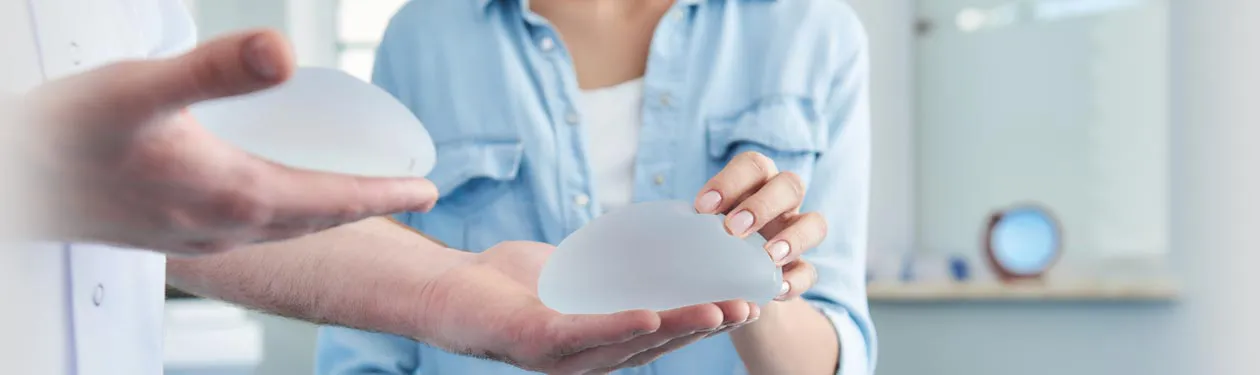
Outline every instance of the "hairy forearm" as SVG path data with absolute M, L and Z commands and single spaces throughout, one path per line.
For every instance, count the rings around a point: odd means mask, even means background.
M 387 219 L 373 218 L 292 240 L 259 245 L 218 255 L 195 258 L 170 258 L 167 270 L 168 282 L 176 288 L 195 295 L 222 300 L 279 315 L 318 323 L 339 325 L 412 337 L 422 336 L 418 322 L 424 307 L 421 301 L 426 285 L 446 270 L 466 260 L 469 254 L 447 248 Z
M 839 341 L 829 320 L 820 312 L 800 298 L 787 301 L 772 303 L 762 308 L 762 315 L 757 322 L 731 332 L 731 339 L 751 375 L 794 374 L 801 375 L 834 374 L 838 365 Z

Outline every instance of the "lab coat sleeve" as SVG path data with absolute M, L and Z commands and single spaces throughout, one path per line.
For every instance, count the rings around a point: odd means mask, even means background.
M 418 343 L 408 338 L 381 333 L 370 332 L 335 326 L 320 327 L 319 337 L 317 341 L 315 375 L 385 374 L 408 375 L 415 373 L 418 367 Z
M 853 24 L 840 39 L 844 45 L 841 49 L 845 55 L 829 95 L 820 111 L 827 123 L 826 147 L 820 155 L 808 184 L 806 198 L 802 207 L 803 212 L 820 212 L 828 222 L 828 236 L 818 247 L 802 256 L 816 268 L 819 278 L 816 285 L 801 296 L 829 319 L 837 334 L 840 346 L 838 375 L 868 375 L 873 373 L 876 359 L 876 335 L 868 307 L 865 278 L 867 243 L 871 148 L 868 83 L 869 71 L 865 32 L 852 16 Z

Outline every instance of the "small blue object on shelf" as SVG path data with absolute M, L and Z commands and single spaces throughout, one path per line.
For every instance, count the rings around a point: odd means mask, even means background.
M 959 256 L 951 256 L 949 262 L 950 274 L 955 281 L 966 281 L 970 279 L 970 272 L 969 265 L 963 257 Z
M 899 274 L 899 278 L 901 282 L 910 282 L 916 280 L 914 269 L 914 262 L 915 260 L 913 256 L 907 256 L 903 261 Z

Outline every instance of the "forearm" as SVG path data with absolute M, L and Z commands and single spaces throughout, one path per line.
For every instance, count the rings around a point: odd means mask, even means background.
M 763 307 L 760 319 L 756 322 L 731 332 L 730 336 L 749 373 L 755 375 L 792 374 L 800 375 L 825 374 L 834 374 L 838 365 L 839 341 L 829 320 L 820 312 L 799 297 L 788 301 L 772 303 Z
M 390 333 L 410 337 L 420 337 L 418 323 L 422 310 L 421 301 L 426 285 L 446 270 L 466 260 L 469 254 L 449 249 L 387 219 L 372 218 L 292 240 L 259 245 L 218 255 L 196 258 L 170 258 L 167 269 L 168 284 L 192 294 L 226 301 L 275 314 L 308 321 Z

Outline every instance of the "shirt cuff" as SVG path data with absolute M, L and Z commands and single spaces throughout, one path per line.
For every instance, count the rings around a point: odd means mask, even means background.
M 836 375 L 868 375 L 872 373 L 869 364 L 872 356 L 868 350 L 866 338 L 853 319 L 847 311 L 822 303 L 812 301 L 808 302 L 821 312 L 830 322 L 834 328 L 837 335 L 840 348 Z

